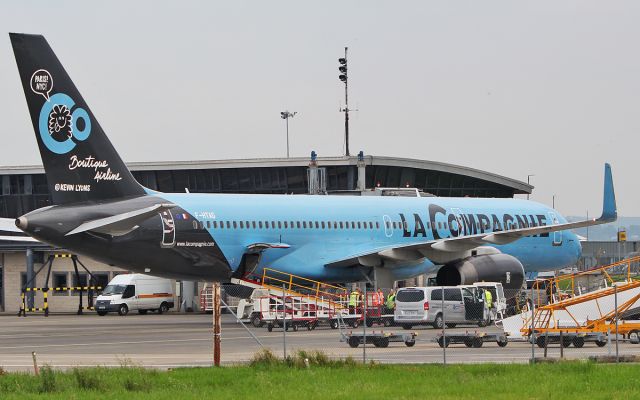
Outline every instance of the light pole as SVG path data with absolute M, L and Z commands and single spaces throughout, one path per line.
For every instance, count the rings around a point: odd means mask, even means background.
M 527 184 L 530 185 L 530 178 L 536 175 L 534 174 L 531 174 L 527 175 Z M 529 200 L 530 193 L 528 193 L 527 196 L 527 200 Z
M 338 70 L 340 71 L 339 80 L 345 84 L 345 107 L 340 109 L 340 111 L 345 113 L 345 155 L 350 157 L 349 146 L 349 112 L 350 110 L 348 106 L 348 64 L 347 57 L 348 47 L 345 47 L 344 58 L 338 58 L 339 64 L 340 64 Z
M 288 111 L 284 111 L 280 113 L 282 120 L 283 118 L 286 122 L 286 130 L 287 150 L 287 157 L 288 159 L 290 155 L 289 150 L 289 137 L 288 120 L 293 117 L 298 113 L 296 112 L 292 113 Z

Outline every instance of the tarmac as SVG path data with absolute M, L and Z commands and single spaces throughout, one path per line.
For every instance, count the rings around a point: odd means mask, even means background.
M 164 369 L 191 366 L 211 366 L 213 358 L 212 316 L 207 314 L 180 314 L 176 313 L 120 316 L 112 314 L 102 317 L 89 312 L 82 316 L 53 314 L 46 318 L 40 314 L 29 314 L 27 318 L 10 315 L 0 315 L 0 367 L 9 371 L 29 371 L 33 369 L 32 352 L 36 352 L 38 364 L 65 369 L 74 367 L 135 365 L 152 368 Z M 280 356 L 284 355 L 284 342 L 288 355 L 300 349 L 321 350 L 333 358 L 352 356 L 357 362 L 361 360 L 394 363 L 442 363 L 446 355 L 446 363 L 476 363 L 485 362 L 508 363 L 528 363 L 532 354 L 531 344 L 524 342 L 511 342 L 503 349 L 495 343 L 486 343 L 480 348 L 468 348 L 462 344 L 452 345 L 443 351 L 433 339 L 441 332 L 432 328 L 418 327 L 413 330 L 418 333 L 416 346 L 407 348 L 403 343 L 392 343 L 386 348 L 377 348 L 370 344 L 351 349 L 341 338 L 340 332 L 323 325 L 312 331 L 305 329 L 285 332 L 277 328 L 270 332 L 265 328 L 246 327 L 239 323 L 230 315 L 222 315 L 222 363 L 226 365 L 246 363 L 264 346 Z M 564 348 L 564 357 L 585 359 L 591 356 L 615 355 L 615 343 L 600 348 L 593 343 L 586 343 L 583 348 Z M 469 326 L 446 330 L 448 334 L 471 332 L 501 332 L 497 327 L 480 328 Z M 640 355 L 640 345 L 620 342 L 619 355 Z M 408 333 L 399 327 L 381 328 L 373 326 L 366 331 Z M 548 356 L 556 358 L 560 355 L 559 345 L 555 344 L 548 347 Z M 543 357 L 543 350 L 535 346 L 535 358 Z M 362 327 L 348 331 L 362 332 Z

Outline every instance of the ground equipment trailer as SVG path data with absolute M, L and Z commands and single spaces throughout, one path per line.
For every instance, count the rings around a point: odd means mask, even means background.
M 467 347 L 472 348 L 481 348 L 485 342 L 495 342 L 500 347 L 506 347 L 508 343 L 507 335 L 500 333 L 494 334 L 492 333 L 476 332 L 471 333 L 467 332 L 463 334 L 439 334 L 434 340 L 441 347 L 447 347 L 451 344 L 463 344 Z
M 372 344 L 376 347 L 384 348 L 388 347 L 389 343 L 396 342 L 403 342 L 408 347 L 415 346 L 417 334 L 415 332 L 398 334 L 399 333 L 379 332 L 373 331 L 370 333 L 355 332 L 344 333 L 342 336 L 341 341 L 348 343 L 349 347 L 356 348 L 361 344 L 367 343 L 368 344 Z

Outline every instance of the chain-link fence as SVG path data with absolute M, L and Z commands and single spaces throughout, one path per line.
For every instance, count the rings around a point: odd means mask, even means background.
M 351 358 L 364 362 L 401 363 L 518 362 L 536 362 L 544 358 L 583 359 L 601 357 L 624 361 L 639 355 L 640 309 L 640 283 L 626 275 L 617 277 L 601 273 L 599 279 L 594 275 L 582 281 L 539 283 L 507 299 L 500 284 L 489 283 L 452 287 L 377 288 L 363 284 L 341 287 L 327 285 L 313 287 L 306 291 L 282 281 L 278 286 L 261 282 L 252 289 L 237 285 L 224 285 L 221 296 L 223 303 L 222 334 L 222 361 L 228 363 L 249 361 L 258 350 L 269 349 L 277 356 L 286 357 L 300 351 L 318 350 L 333 358 Z

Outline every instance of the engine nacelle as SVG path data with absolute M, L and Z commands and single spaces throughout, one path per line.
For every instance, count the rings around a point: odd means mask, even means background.
M 514 257 L 507 254 L 499 254 L 483 255 L 470 257 L 442 266 L 437 274 L 436 281 L 438 285 L 447 286 L 466 285 L 481 281 L 490 282 L 501 282 L 507 298 L 514 296 L 521 289 L 524 279 L 524 268 L 520 261 Z

